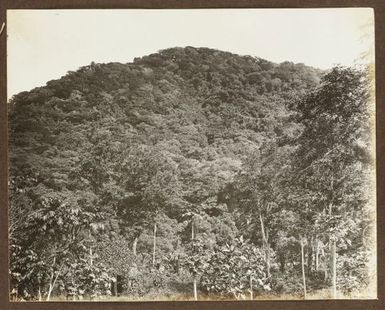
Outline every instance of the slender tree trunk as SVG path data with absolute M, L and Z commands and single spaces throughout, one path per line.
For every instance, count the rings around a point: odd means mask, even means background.
M 316 247 L 315 266 L 317 272 L 319 269 L 319 242 L 320 241 L 316 240 Z
M 133 255 L 136 256 L 137 254 L 137 248 L 138 236 L 136 236 L 133 242 L 132 251 L 133 251 Z
M 52 270 L 50 277 L 49 283 L 49 287 L 47 295 L 46 301 L 49 301 L 50 300 L 50 296 L 52 291 L 52 286 L 54 275 L 54 270 Z M 54 268 L 56 263 L 56 257 L 54 257 L 53 260 L 52 268 Z
M 180 263 L 179 254 L 178 254 L 176 259 L 176 263 L 174 267 L 174 271 L 179 275 L 180 269 Z M 179 239 L 177 240 L 176 249 L 177 253 L 179 253 L 179 247 L 180 241 Z
M 49 282 L 49 289 L 48 289 L 46 301 L 49 301 L 56 282 L 59 275 L 63 266 L 63 263 L 59 268 L 55 276 L 55 270 L 52 270 Z M 54 257 L 53 262 L 52 268 L 54 268 L 56 264 L 56 257 Z
M 54 276 L 54 272 L 52 272 L 49 284 L 49 289 L 47 295 L 46 301 L 49 301 L 50 299 L 50 297 L 55 286 L 57 279 L 60 274 L 62 266 L 61 266 L 57 272 L 55 278 Z
M 41 286 L 39 282 L 38 289 L 38 301 L 42 301 Z
M 329 237 L 330 243 L 332 244 L 329 244 L 331 252 L 331 266 L 332 286 L 332 295 L 333 299 L 336 299 L 337 295 L 336 280 L 336 242 L 334 239 L 334 238 Z M 332 203 L 330 203 L 329 206 L 329 214 L 331 217 L 333 207 Z M 333 183 L 332 181 L 331 187 L 333 187 Z
M 302 239 L 301 241 L 301 258 L 302 274 L 303 285 L 304 295 L 304 299 L 306 299 L 306 277 L 305 273 L 304 258 L 304 245 Z
M 253 300 L 253 285 L 252 276 L 251 274 L 249 278 L 250 292 L 250 300 Z
M 270 271 L 271 267 L 271 258 L 270 247 L 268 241 L 266 241 L 266 246 L 265 244 L 266 250 L 266 266 L 267 272 L 267 276 L 269 279 L 271 275 Z
M 198 300 L 197 289 L 197 283 L 196 276 L 194 276 L 193 281 L 193 288 L 194 296 L 194 300 Z
M 331 248 L 331 259 L 332 283 L 332 295 L 333 299 L 336 299 L 337 295 L 336 280 L 336 244 L 335 240 L 333 240 Z
M 269 279 L 271 275 L 270 270 L 271 265 L 270 264 L 270 249 L 267 249 L 266 262 L 267 276 Z
M 153 240 L 153 265 L 155 265 L 156 257 L 156 239 L 157 225 L 155 221 L 154 225 Z
M 259 214 L 261 229 L 263 245 L 265 253 L 265 261 L 267 277 L 269 278 L 270 276 L 270 249 L 268 241 L 268 235 L 267 228 L 265 228 L 262 216 L 263 215 Z
M 89 228 L 88 232 L 90 244 L 89 252 L 90 266 L 94 265 L 93 264 L 93 255 L 92 251 L 91 238 L 91 231 Z
M 195 238 L 195 228 L 194 221 L 192 218 L 191 223 L 191 240 L 194 240 Z

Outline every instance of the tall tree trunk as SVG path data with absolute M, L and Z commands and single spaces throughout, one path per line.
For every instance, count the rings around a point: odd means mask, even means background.
M 253 300 L 253 286 L 252 275 L 250 275 L 249 278 L 250 294 L 250 300 Z
M 42 301 L 41 286 L 40 282 L 38 285 L 38 301 Z
M 54 277 L 54 268 L 56 264 L 56 257 L 54 257 L 53 260 L 52 269 L 53 269 L 51 273 L 49 283 L 49 287 L 47 295 L 46 301 L 49 301 L 50 299 L 51 293 L 53 289 L 53 285 L 52 285 Z
M 154 225 L 153 240 L 153 265 L 155 265 L 156 257 L 156 239 L 157 225 L 155 221 Z
M 46 301 L 49 301 L 51 299 L 51 295 L 53 288 L 51 284 L 49 284 L 47 296 Z
M 269 278 L 270 276 L 270 249 L 268 239 L 268 233 L 267 228 L 265 228 L 263 220 L 261 213 L 259 214 L 261 230 L 262 236 L 263 246 L 265 253 L 265 261 L 267 277 Z
M 55 286 L 57 279 L 61 272 L 63 265 L 61 265 L 59 269 L 56 274 L 56 276 L 54 271 L 52 271 L 49 284 L 49 289 L 47 295 L 46 301 L 49 301 L 50 299 L 50 297 Z
M 304 247 L 303 240 L 301 240 L 301 259 L 302 275 L 303 285 L 304 295 L 304 299 L 306 299 L 306 281 L 305 269 L 304 262 Z
M 93 264 L 93 255 L 92 251 L 91 238 L 91 231 L 89 228 L 88 232 L 90 244 L 89 253 L 89 258 L 90 266 L 94 265 Z
M 179 275 L 180 269 L 180 264 L 179 251 L 179 247 L 180 241 L 178 238 L 176 246 L 176 251 L 178 254 L 177 253 L 176 264 L 174 265 L 174 269 L 175 273 Z
M 335 239 L 330 236 L 329 239 L 331 244 L 329 244 L 331 253 L 331 266 L 332 286 L 332 298 L 335 299 L 336 299 L 337 295 L 336 280 L 336 243 Z M 330 203 L 329 206 L 329 214 L 331 217 L 333 207 L 332 203 Z M 333 179 L 332 182 L 331 187 L 333 187 Z
M 316 240 L 316 246 L 315 261 L 315 266 L 317 272 L 319 269 L 319 240 Z
M 197 289 L 197 283 L 196 276 L 194 276 L 193 281 L 193 288 L 194 296 L 194 300 L 198 300 Z
M 132 249 L 134 257 L 135 256 L 137 255 L 137 248 L 138 236 L 136 236 L 133 242 Z
M 331 252 L 331 263 L 332 281 L 332 295 L 333 299 L 336 299 L 337 295 L 336 280 L 336 241 L 334 240 L 332 241 Z

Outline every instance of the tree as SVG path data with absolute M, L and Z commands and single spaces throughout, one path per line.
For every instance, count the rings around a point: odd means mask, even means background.
M 370 117 L 371 113 L 369 89 L 370 83 L 367 78 L 365 70 L 351 68 L 335 67 L 322 79 L 320 87 L 308 95 L 299 106 L 301 113 L 301 120 L 305 127 L 302 135 L 299 140 L 300 144 L 297 154 L 297 178 L 296 183 L 307 193 L 308 201 L 318 228 L 319 235 L 329 245 L 330 268 L 332 280 L 332 294 L 335 299 L 337 292 L 337 274 L 336 266 L 339 245 L 355 227 L 360 226 L 360 218 L 356 217 L 371 200 L 365 193 L 366 185 L 373 183 L 373 176 L 370 171 L 373 171 L 372 147 L 370 135 Z
M 195 238 L 186 248 L 186 254 L 183 260 L 182 265 L 186 267 L 189 271 L 192 276 L 193 280 L 193 290 L 194 300 L 198 300 L 197 283 L 198 279 L 202 274 L 207 267 L 211 256 L 211 252 L 204 244 L 200 238 Z
M 270 223 L 273 223 L 277 213 L 282 208 L 280 204 L 282 201 L 279 200 L 283 190 L 281 186 L 282 180 L 288 169 L 288 162 L 291 149 L 287 147 L 278 147 L 275 140 L 267 143 L 260 148 L 258 153 L 256 152 L 247 159 L 243 172 L 239 175 L 237 187 L 239 191 L 238 193 L 241 204 L 241 213 L 240 218 L 247 223 L 248 229 L 259 229 L 259 233 L 252 231 L 260 237 L 263 250 L 265 253 L 265 261 L 267 274 L 270 278 L 271 260 L 272 253 L 271 246 L 271 233 L 277 234 L 276 227 L 271 227 Z

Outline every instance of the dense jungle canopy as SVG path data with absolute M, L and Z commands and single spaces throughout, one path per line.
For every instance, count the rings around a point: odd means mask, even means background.
M 233 298 L 256 298 L 267 295 L 304 297 L 321 292 L 327 297 L 355 296 L 370 286 L 370 262 L 374 248 L 371 236 L 374 227 L 373 182 L 374 168 L 371 129 L 370 81 L 367 68 L 337 67 L 324 71 L 293 62 L 274 63 L 255 57 L 237 55 L 207 48 L 186 47 L 166 49 L 127 63 L 90 64 L 34 90 L 17 94 L 9 101 L 10 181 L 10 261 L 11 295 L 15 298 L 49 300 L 53 298 L 105 298 L 111 294 L 143 299 Z

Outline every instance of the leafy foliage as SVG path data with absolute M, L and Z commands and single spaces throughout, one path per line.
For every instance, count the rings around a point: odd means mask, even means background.
M 94 298 L 111 294 L 147 295 L 174 289 L 181 294 L 191 294 L 190 278 L 206 294 L 238 298 L 254 292 L 298 293 L 305 277 L 310 291 L 331 286 L 331 258 L 336 257 L 336 284 L 342 292 L 357 292 L 369 283 L 368 263 L 372 254 L 371 234 L 374 224 L 372 216 L 373 146 L 371 139 L 370 83 L 365 69 L 337 67 L 325 72 L 304 65 L 287 62 L 276 64 L 263 59 L 204 48 L 170 48 L 138 59 L 131 63 L 90 64 L 36 89 L 16 95 L 9 101 L 10 133 L 10 260 L 11 292 L 19 298 L 49 299 L 51 295 L 66 295 L 73 298 Z M 305 247 L 302 261 L 300 245 Z
M 238 299 L 248 291 L 258 290 L 259 291 L 270 290 L 267 276 L 263 261 L 264 261 L 263 251 L 244 240 L 242 236 L 235 239 L 233 243 L 225 245 L 216 249 L 210 259 L 209 265 L 206 269 L 201 281 L 201 285 L 208 293 L 219 293 L 225 295 L 232 295 Z

